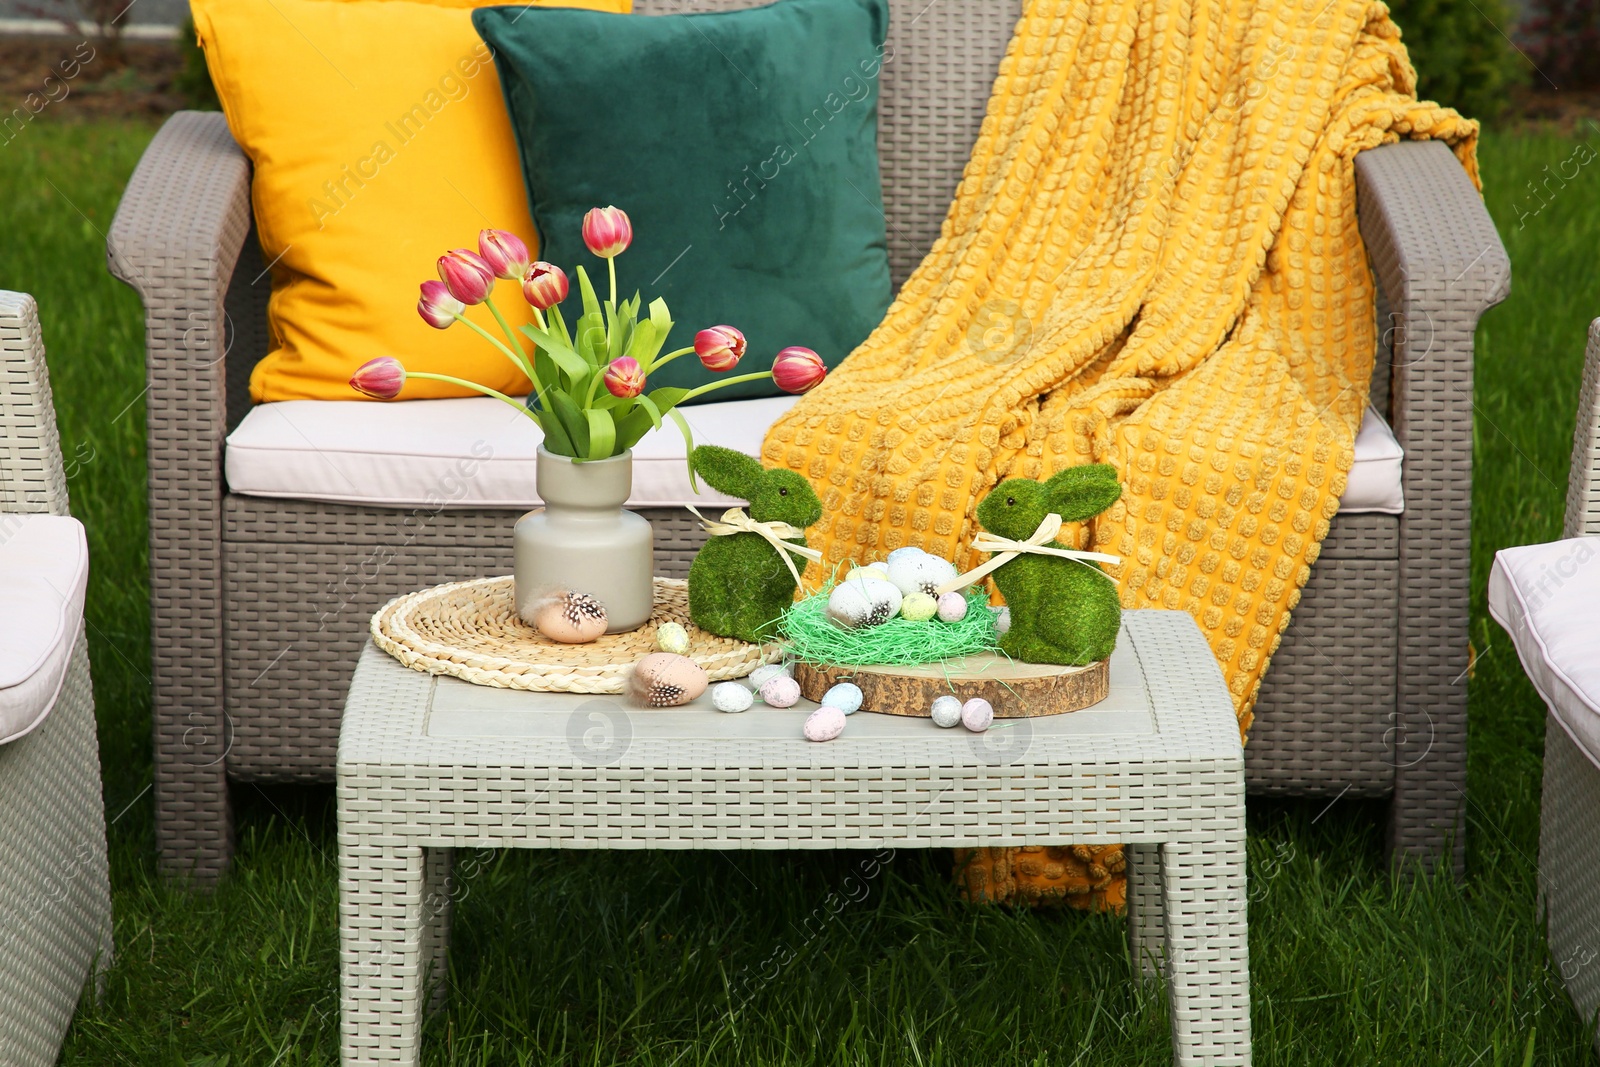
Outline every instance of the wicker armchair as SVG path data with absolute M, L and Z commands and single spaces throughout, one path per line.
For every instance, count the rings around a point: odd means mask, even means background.
M 218 114 L 179 113 L 155 137 L 126 192 L 107 245 L 111 270 L 142 295 L 147 313 L 151 552 L 159 841 L 164 867 L 206 882 L 225 870 L 229 854 L 228 782 L 331 779 L 343 696 L 372 611 L 402 591 L 443 580 L 510 572 L 512 512 L 489 510 L 416 511 L 258 498 L 229 493 L 222 471 L 223 440 L 249 407 L 246 378 L 266 349 L 266 275 L 252 227 L 249 165 Z M 1405 514 L 1338 517 L 1263 689 L 1248 755 L 1248 785 L 1259 794 L 1392 796 L 1391 840 L 1396 853 L 1461 862 L 1465 740 L 1473 332 L 1479 315 L 1509 290 L 1509 263 L 1481 200 L 1447 148 L 1434 142 L 1372 149 L 1358 160 L 1360 224 L 1393 321 L 1373 384 L 1373 400 L 1405 447 Z M 890 41 L 895 59 L 883 69 L 880 142 L 892 277 L 903 282 L 936 236 L 974 140 L 1019 2 L 892 0 Z M 662 570 L 684 574 L 696 538 L 682 515 L 654 512 Z M 636 0 L 642 15 L 749 5 L 756 0 Z
M 16 738 L 0 744 L 0 1063 L 12 1067 L 53 1066 L 87 980 L 102 973 L 112 957 L 112 927 L 100 769 L 87 648 L 80 619 L 82 587 L 81 580 L 60 612 L 61 623 L 76 623 L 24 683 L 15 684 L 22 706 L 43 716 L 0 735 Z M 0 290 L 0 562 L 6 558 L 5 544 L 35 548 L 39 531 L 58 544 L 64 530 L 77 540 L 76 553 L 81 553 L 81 528 L 67 516 L 67 492 L 36 308 L 31 296 Z M 46 570 L 44 595 L 67 595 Z M 22 618 L 31 619 L 39 602 L 25 595 Z

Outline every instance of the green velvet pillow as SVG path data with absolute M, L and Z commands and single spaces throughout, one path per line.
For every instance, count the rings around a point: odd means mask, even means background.
M 516 136 L 542 257 L 571 272 L 581 263 L 603 293 L 606 265 L 582 245 L 580 220 L 591 206 L 617 205 L 633 220 L 634 242 L 617 261 L 619 296 L 665 297 L 676 322 L 667 349 L 687 346 L 699 329 L 727 322 L 745 332 L 749 346 L 744 362 L 730 375 L 714 375 L 689 354 L 653 374 L 649 385 L 691 387 L 735 374 L 766 369 L 777 350 L 803 344 L 836 366 L 882 319 L 891 298 L 876 143 L 878 86 L 888 17 L 886 0 L 783 0 L 768 7 L 701 14 L 646 17 L 544 7 L 506 6 L 474 10 L 473 23 L 494 52 Z M 707 401 L 778 394 L 770 380 L 715 391 Z M 574 322 L 578 298 L 576 283 L 563 313 Z

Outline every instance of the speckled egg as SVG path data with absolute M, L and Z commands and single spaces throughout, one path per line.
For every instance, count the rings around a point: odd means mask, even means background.
M 704 669 L 685 656 L 662 652 L 647 654 L 635 665 L 630 682 L 630 690 L 635 700 L 649 707 L 672 707 L 689 703 L 705 692 L 708 684 L 708 677 Z
M 836 684 L 828 689 L 820 702 L 823 705 L 837 708 L 847 716 L 854 714 L 861 707 L 863 700 L 863 693 L 855 683 L 843 682 Z
M 538 608 L 534 616 L 535 627 L 541 635 L 559 643 L 576 644 L 593 642 L 605 633 L 607 625 L 607 616 L 604 608 L 596 598 L 584 593 L 569 591 L 551 597 Z
M 931 716 L 936 725 L 945 728 L 952 728 L 962 721 L 962 703 L 958 698 L 952 695 L 945 694 L 935 698 L 931 706 Z
M 754 696 L 746 686 L 734 681 L 727 681 L 716 684 L 711 691 L 712 703 L 717 710 L 727 713 L 741 713 L 752 707 Z
M 998 635 L 1005 635 L 1011 627 L 1011 614 L 1008 606 L 1003 606 L 996 612 L 995 625 L 995 630 Z
M 965 618 L 968 610 L 968 602 L 963 592 L 957 591 L 951 591 L 941 595 L 936 602 L 937 616 L 943 621 L 949 623 L 959 622 Z
M 879 625 L 894 617 L 900 609 L 902 596 L 898 588 L 890 582 L 874 578 L 859 578 L 839 583 L 829 594 L 826 612 L 829 619 L 837 625 L 850 629 Z
M 891 562 L 888 567 L 888 579 L 903 595 L 919 592 L 932 596 L 939 585 L 956 577 L 959 572 L 954 565 L 948 561 L 927 553 L 914 556 L 907 556 Z
M 893 563 L 898 560 L 926 554 L 924 550 L 918 547 L 912 546 L 905 546 L 891 551 L 886 558 L 886 563 Z
M 829 741 L 838 737 L 844 730 L 846 723 L 846 716 L 839 708 L 823 706 L 812 712 L 804 723 L 803 732 L 806 739 L 815 742 Z
M 748 675 L 746 679 L 747 684 L 753 689 L 760 689 L 764 683 L 774 677 L 783 676 L 792 677 L 792 668 L 782 663 L 760 665 Z
M 656 647 L 660 651 L 680 655 L 686 655 L 689 649 L 689 637 L 685 627 L 678 623 L 669 621 L 659 625 L 656 631 L 655 638 Z
M 912 622 L 922 622 L 932 618 L 937 613 L 937 603 L 933 597 L 925 593 L 915 591 L 903 596 L 900 612 L 901 617 Z
M 778 675 L 766 680 L 760 687 L 760 695 L 766 704 L 775 708 L 787 708 L 793 706 L 800 698 L 800 687 L 796 681 L 786 675 Z
M 981 698 L 973 698 L 962 704 L 960 716 L 962 724 L 967 730 L 978 733 L 986 731 L 994 722 L 994 712 L 991 703 Z

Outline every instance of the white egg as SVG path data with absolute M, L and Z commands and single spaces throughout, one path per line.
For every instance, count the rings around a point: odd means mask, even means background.
M 856 712 L 862 705 L 864 697 L 860 688 L 855 683 L 841 682 L 829 688 L 820 702 L 824 706 L 836 707 L 847 716 Z
M 830 592 L 826 611 L 829 619 L 837 625 L 850 629 L 879 625 L 894 617 L 900 609 L 902 598 L 900 591 L 888 581 L 872 578 L 861 578 L 842 582 Z
M 952 728 L 962 721 L 962 703 L 958 698 L 952 695 L 945 694 L 935 698 L 931 706 L 931 716 L 936 725 L 946 728 Z
M 996 611 L 995 626 L 995 630 L 998 635 L 1005 635 L 1011 627 L 1011 614 L 1008 606 L 1003 606 Z
M 752 706 L 754 697 L 750 690 L 738 682 L 729 681 L 719 683 L 713 688 L 711 694 L 713 705 L 720 711 L 727 713 L 737 713 L 744 712 Z
M 936 604 L 938 617 L 944 622 L 951 623 L 962 621 L 966 616 L 968 609 L 968 604 L 965 594 L 960 591 L 951 591 L 941 595 L 938 599 Z
M 987 730 L 992 724 L 994 720 L 994 714 L 992 706 L 987 700 L 980 698 L 974 698 L 967 701 L 961 708 L 961 722 L 969 731 L 981 733 Z
M 845 575 L 845 581 L 860 578 L 872 578 L 882 580 L 887 580 L 887 572 L 884 566 L 875 564 L 854 568 Z
M 913 546 L 906 546 L 891 551 L 886 558 L 886 563 L 892 563 L 899 559 L 905 559 L 919 555 L 926 554 L 923 549 Z
M 669 621 L 659 625 L 655 636 L 656 646 L 659 651 L 681 655 L 687 654 L 689 647 L 689 637 L 685 628 L 681 624 Z
M 769 679 L 760 686 L 760 694 L 765 703 L 774 708 L 787 708 L 792 706 L 800 699 L 800 689 L 797 682 L 786 675 L 777 675 Z
M 760 665 L 747 676 L 746 681 L 749 686 L 754 689 L 760 689 L 765 682 L 780 675 L 792 677 L 792 669 L 784 663 Z
M 937 613 L 938 607 L 937 603 L 933 597 L 920 591 L 914 591 L 904 595 L 901 605 L 900 612 L 901 617 L 912 622 L 920 622 L 929 620 Z
M 918 591 L 931 596 L 939 585 L 956 577 L 958 572 L 954 564 L 925 552 L 919 555 L 905 557 L 889 562 L 888 579 L 903 595 Z
M 846 723 L 846 716 L 839 708 L 823 706 L 812 712 L 804 723 L 803 734 L 807 740 L 815 742 L 829 741 L 839 736 L 844 730 Z

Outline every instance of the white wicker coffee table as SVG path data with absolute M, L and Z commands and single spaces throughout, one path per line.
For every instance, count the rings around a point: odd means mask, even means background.
M 839 740 L 818 745 L 801 740 L 801 724 L 813 705 L 720 715 L 703 699 L 684 709 L 638 710 L 617 698 L 495 690 L 409 671 L 369 644 L 353 679 L 338 750 L 342 1047 L 344 1063 L 416 1063 L 428 981 L 444 974 L 449 928 L 449 856 L 453 848 L 883 848 L 1129 842 L 1130 938 L 1148 975 L 1163 967 L 1169 983 L 1176 1063 L 1247 1064 L 1250 1060 L 1243 758 L 1232 706 L 1213 657 L 1190 616 L 1176 611 L 1126 612 L 1108 700 L 1076 714 L 1001 722 L 984 736 L 937 728 L 931 721 L 858 713 Z

